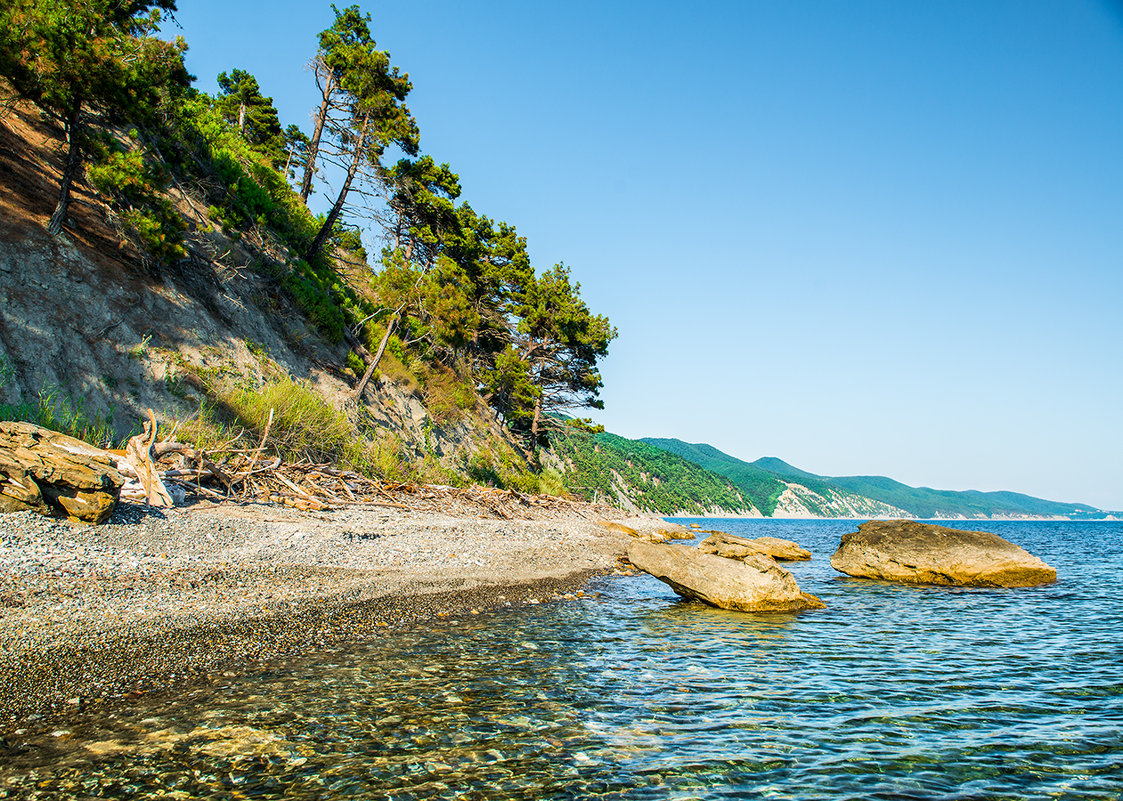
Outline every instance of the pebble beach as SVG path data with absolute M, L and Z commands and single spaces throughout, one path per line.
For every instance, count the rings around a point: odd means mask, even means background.
M 311 513 L 271 504 L 203 504 L 166 510 L 121 503 L 106 525 L 86 526 L 25 512 L 0 515 L 0 727 L 144 693 L 344 639 L 377 636 L 380 631 L 438 617 L 466 615 L 582 594 L 588 578 L 620 571 L 628 534 L 603 525 L 605 507 L 581 507 L 533 520 L 497 519 L 354 507 Z M 616 519 L 640 531 L 669 527 L 662 519 Z

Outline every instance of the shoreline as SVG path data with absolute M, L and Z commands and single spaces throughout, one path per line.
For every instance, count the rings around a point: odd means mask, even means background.
M 81 526 L 28 513 L 0 514 L 0 732 L 33 720 L 37 725 L 77 710 L 183 685 L 231 670 L 240 671 L 331 643 L 369 637 L 444 616 L 490 612 L 579 594 L 590 579 L 618 572 L 629 536 L 597 522 L 608 519 L 639 529 L 675 528 L 658 518 L 629 518 L 615 508 L 588 505 L 517 520 L 345 507 L 313 514 L 281 506 L 204 504 L 161 511 L 123 504 L 103 526 Z
M 1087 523 L 1120 522 L 1123 518 L 1109 513 L 1103 518 L 1082 518 L 1034 516 L 1015 517 L 1011 516 L 969 518 L 965 517 L 895 517 L 873 516 L 843 517 L 797 516 L 720 515 L 713 516 L 683 515 L 668 515 L 666 520 L 724 520 L 781 521 L 859 521 L 882 520 L 914 520 L 918 522 L 944 522 L 961 523 L 984 522 L 1058 522 Z

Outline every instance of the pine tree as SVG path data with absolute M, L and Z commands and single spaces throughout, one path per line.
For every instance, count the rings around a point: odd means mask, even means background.
M 286 133 L 282 129 L 272 98 L 263 96 L 256 78 L 244 70 L 234 68 L 230 73 L 222 72 L 216 78 L 221 93 L 215 100 L 215 105 L 229 123 L 236 126 L 250 145 L 268 159 L 272 166 L 280 170 L 286 163 Z
M 175 0 L 7 0 L 0 8 L 0 73 L 9 79 L 18 93 L 32 101 L 62 124 L 68 144 L 56 207 L 47 226 L 52 236 L 60 233 L 67 217 L 71 186 L 81 172 L 84 156 L 83 141 L 86 115 L 99 112 L 107 122 L 142 122 L 151 118 L 167 95 L 187 87 L 191 79 L 183 65 L 182 54 L 186 48 L 181 39 L 169 44 L 150 36 L 160 21 L 160 11 L 175 11 Z
M 387 147 L 395 145 L 408 156 L 416 156 L 418 148 L 418 126 L 404 102 L 412 87 L 407 74 L 400 73 L 397 67 L 391 66 L 389 53 L 378 50 L 369 30 L 369 15 L 359 19 L 347 44 L 331 51 L 332 79 L 338 81 L 338 101 L 326 107 L 323 131 L 331 136 L 335 146 L 331 154 L 345 171 L 344 179 L 335 201 L 318 233 L 304 255 L 305 260 L 312 261 L 319 253 L 343 211 L 354 182 L 360 174 L 376 179 L 384 169 L 381 160 Z M 310 160 L 324 155 L 323 136 L 318 141 L 314 135 Z M 357 14 L 357 6 L 347 10 Z

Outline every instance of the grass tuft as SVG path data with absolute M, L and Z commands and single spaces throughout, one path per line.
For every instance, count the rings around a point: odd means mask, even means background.
M 28 422 L 73 437 L 102 448 L 109 448 L 123 440 L 117 439 L 112 421 L 112 410 L 101 415 L 86 410 L 84 400 L 66 395 L 57 386 L 42 389 L 35 403 L 0 404 L 0 419 L 7 421 Z

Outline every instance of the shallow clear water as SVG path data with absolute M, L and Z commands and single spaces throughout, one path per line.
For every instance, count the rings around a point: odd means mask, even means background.
M 0 765 L 0 797 L 221 798 L 589 798 L 998 799 L 1123 797 L 1123 604 L 1118 587 L 1123 571 L 1123 523 L 971 522 L 1026 547 L 1058 569 L 1059 583 L 1045 588 L 1009 590 L 907 587 L 840 577 L 827 561 L 851 521 L 711 521 L 724 530 L 794 539 L 814 551 L 812 562 L 790 565 L 802 588 L 821 597 L 829 608 L 795 615 L 760 615 L 726 612 L 680 602 L 668 587 L 648 577 L 601 580 L 601 596 L 440 623 L 305 657 L 191 692 L 144 699 L 110 717 L 75 717 L 55 735 L 33 737 L 31 750 Z

